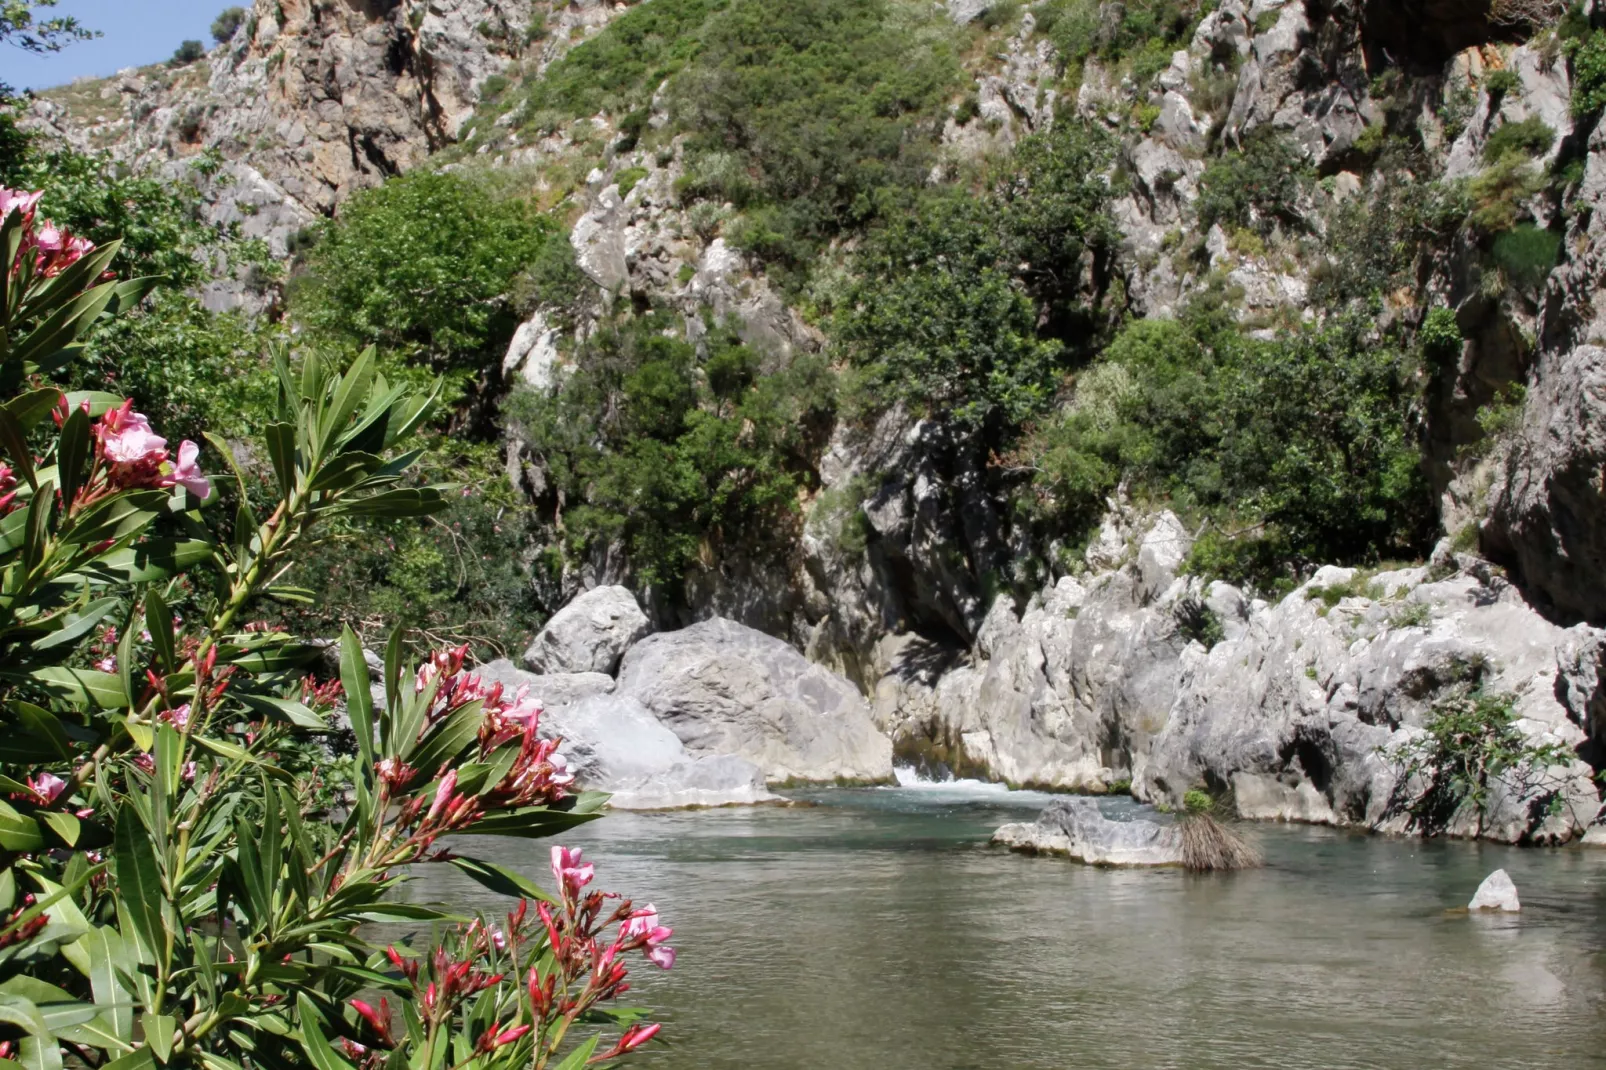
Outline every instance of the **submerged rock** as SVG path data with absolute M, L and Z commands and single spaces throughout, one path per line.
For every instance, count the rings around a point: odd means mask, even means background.
M 757 764 L 772 781 L 885 781 L 892 777 L 891 741 L 875 729 L 866 701 L 847 680 L 809 661 L 782 641 L 723 618 L 714 618 L 679 631 L 655 634 L 630 648 L 620 669 L 618 694 L 637 700 L 671 730 L 693 755 L 738 755 Z
M 1054 800 L 1033 823 L 1015 823 L 1002 826 L 994 833 L 991 842 L 1021 852 L 1063 855 L 1089 864 L 1115 866 L 1156 866 L 1179 865 L 1183 863 L 1182 838 L 1178 827 L 1141 819 L 1117 820 L 1106 816 L 1095 799 L 1084 797 L 1070 797 Z
M 1521 909 L 1516 887 L 1504 868 L 1490 874 L 1482 883 L 1467 907 L 1472 911 L 1486 911 L 1517 912 Z
M 621 586 L 602 586 L 586 592 L 572 601 L 550 619 L 523 655 L 525 664 L 533 673 L 614 673 L 627 649 L 651 631 L 649 621 L 629 590 Z

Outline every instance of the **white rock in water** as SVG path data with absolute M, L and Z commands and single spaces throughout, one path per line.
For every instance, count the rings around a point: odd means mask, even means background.
M 1472 911 L 1490 911 L 1517 912 L 1521 909 L 1516 887 L 1504 869 L 1499 869 L 1490 874 L 1479 887 L 1467 908 Z
M 1059 854 L 1093 865 L 1122 866 L 1165 866 L 1182 864 L 1181 837 L 1177 827 L 1146 820 L 1114 820 L 1105 815 L 1095 799 L 1084 797 L 1067 797 L 1053 801 L 1033 823 L 1016 823 L 1002 826 L 993 834 L 992 843 L 1028 853 Z
M 614 673 L 626 649 L 651 631 L 649 622 L 629 590 L 621 586 L 602 586 L 586 592 L 572 601 L 551 618 L 523 655 L 526 668 L 538 673 Z

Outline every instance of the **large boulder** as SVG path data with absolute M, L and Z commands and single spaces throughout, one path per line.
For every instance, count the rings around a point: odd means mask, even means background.
M 526 667 L 535 673 L 614 673 L 626 649 L 651 631 L 650 622 L 629 590 L 621 586 L 601 586 L 586 592 L 568 604 L 550 619 L 523 655 Z
M 618 694 L 640 701 L 696 755 L 737 755 L 756 763 L 771 781 L 883 781 L 892 778 L 892 743 L 874 728 L 866 701 L 847 680 L 809 661 L 784 642 L 729 620 L 717 617 L 678 631 L 653 635 L 630 648 L 620 668 Z
M 1182 864 L 1181 834 L 1177 827 L 1139 818 L 1122 820 L 1106 815 L 1097 800 L 1085 796 L 1056 799 L 1033 822 L 1002 825 L 993 835 L 992 843 L 1027 853 L 1063 855 L 1089 864 L 1113 866 L 1169 866 Z
M 505 659 L 480 667 L 477 674 L 513 689 L 524 687 L 543 705 L 542 736 L 563 738 L 562 750 L 582 788 L 611 792 L 614 808 L 647 809 L 747 804 L 777 800 L 765 790 L 762 771 L 751 762 L 728 756 L 698 757 L 688 754 L 682 742 L 635 699 L 614 693 L 614 679 L 599 673 L 538 675 L 522 672 Z

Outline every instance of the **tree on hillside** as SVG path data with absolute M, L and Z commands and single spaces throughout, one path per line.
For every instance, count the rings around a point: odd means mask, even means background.
M 57 17 L 35 21 L 35 10 L 56 6 L 57 0 L 0 0 L 0 42 L 37 54 L 60 51 L 67 44 L 100 36 L 98 32 L 84 28 L 75 17 Z
M 224 44 L 231 40 L 238 29 L 247 20 L 247 12 L 243 7 L 235 6 L 226 9 L 218 15 L 211 26 L 211 34 L 215 42 L 219 44 Z
M 197 61 L 204 57 L 205 51 L 203 44 L 197 40 L 184 40 L 169 61 L 170 65 L 175 67 L 187 65 Z

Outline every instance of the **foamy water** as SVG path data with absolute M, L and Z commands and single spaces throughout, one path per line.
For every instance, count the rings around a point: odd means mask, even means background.
M 1001 802 L 1009 805 L 1044 806 L 1053 797 L 1050 793 L 1028 790 L 1013 790 L 1004 784 L 972 779 L 928 779 L 912 766 L 895 766 L 893 771 L 898 785 L 884 787 L 878 790 L 894 792 L 920 792 L 925 797 L 960 801 L 971 800 Z

